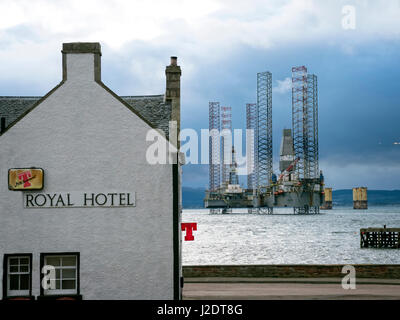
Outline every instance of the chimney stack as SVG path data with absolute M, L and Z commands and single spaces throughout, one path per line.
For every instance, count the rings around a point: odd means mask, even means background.
M 72 43 L 63 43 L 62 55 L 63 67 L 63 81 L 74 80 L 86 81 L 88 80 L 101 81 L 101 47 L 99 42 L 74 42 Z
M 177 149 L 180 145 L 179 141 L 180 125 L 180 85 L 181 69 L 177 62 L 177 56 L 171 56 L 170 65 L 166 67 L 166 89 L 165 98 L 166 102 L 171 103 L 172 110 L 171 121 L 176 121 Z

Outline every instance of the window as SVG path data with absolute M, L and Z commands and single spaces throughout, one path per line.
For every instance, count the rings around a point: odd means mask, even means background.
M 31 264 L 32 262 L 32 255 L 28 254 L 14 254 L 10 255 L 4 255 L 4 279 L 3 281 L 5 289 L 4 296 L 6 297 L 29 296 L 31 295 L 31 290 L 32 268 Z
M 55 288 L 43 289 L 43 295 L 72 295 L 79 294 L 79 254 L 44 254 L 43 257 L 41 270 L 46 265 L 54 267 L 55 271 Z

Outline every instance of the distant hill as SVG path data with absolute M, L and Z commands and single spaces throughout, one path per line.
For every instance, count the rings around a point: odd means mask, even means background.
M 370 205 L 400 205 L 400 190 L 367 190 L 368 204 Z M 340 206 L 351 206 L 353 203 L 353 195 L 351 189 L 346 189 L 344 190 L 333 190 L 332 195 L 333 204 Z
M 400 190 L 368 190 L 368 205 L 400 205 Z M 188 209 L 192 208 L 195 209 L 200 208 L 204 208 L 203 198 L 204 200 L 205 190 L 202 188 L 198 188 L 182 187 L 183 208 Z M 333 204 L 337 206 L 352 206 L 353 202 L 352 196 L 353 197 L 351 189 L 345 189 L 341 190 L 334 190 L 332 196 L 333 200 Z
M 203 201 L 205 194 L 205 190 L 202 188 L 198 188 L 182 187 L 182 202 L 183 208 L 187 209 L 194 208 L 192 209 L 204 208 L 204 204 Z

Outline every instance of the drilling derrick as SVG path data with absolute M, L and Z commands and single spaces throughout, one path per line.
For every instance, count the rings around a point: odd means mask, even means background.
M 272 173 L 272 105 L 272 74 L 268 72 L 257 73 L 257 131 L 256 135 L 257 137 L 256 141 L 257 146 L 256 151 L 256 165 L 257 187 L 260 193 L 266 192 L 266 189 L 270 184 Z
M 295 207 L 295 213 L 319 213 L 319 202 L 314 201 L 314 191 L 320 187 L 318 161 L 318 107 L 317 84 L 317 77 L 314 75 L 308 75 L 306 66 L 292 67 L 292 116 L 293 142 L 295 157 L 298 161 L 295 167 L 295 175 L 298 180 L 303 192 L 309 192 L 310 196 L 310 203 L 302 207 Z
M 237 173 L 237 169 L 236 154 L 233 146 L 232 148 L 232 155 L 230 168 L 229 177 L 229 185 L 239 185 L 239 182 Z
M 246 142 L 247 164 L 247 189 L 256 189 L 256 183 L 255 164 L 256 146 L 255 142 L 257 141 L 256 137 L 257 119 L 257 105 L 253 103 L 253 104 L 248 103 L 246 106 Z
M 318 178 L 320 173 L 319 170 L 319 149 L 318 140 L 319 142 L 318 133 L 318 93 L 317 76 L 313 74 L 307 76 L 307 94 L 308 108 L 312 110 L 312 119 L 313 117 L 312 125 L 313 127 L 312 134 L 311 147 L 312 153 L 309 157 L 313 161 L 311 166 L 310 164 L 310 171 L 314 179 Z
M 293 139 L 294 155 L 300 159 L 296 165 L 296 173 L 298 179 L 304 178 L 307 169 L 305 167 L 307 162 L 306 157 L 307 146 L 308 144 L 306 140 L 307 136 L 307 114 L 306 110 L 307 92 L 307 71 L 306 67 L 302 66 L 300 67 L 292 67 L 292 117 Z
M 260 207 L 255 210 L 259 213 L 264 213 L 271 214 L 273 209 L 271 206 L 262 204 L 269 191 L 273 170 L 272 155 L 272 74 L 269 72 L 257 73 L 257 119 L 256 138 L 255 169 L 257 194 L 259 194 L 259 203 Z
M 220 185 L 221 176 L 220 171 L 221 162 L 220 161 L 220 102 L 209 102 L 209 131 L 210 129 L 209 138 L 209 192 L 215 192 L 219 189 Z
M 222 184 L 229 182 L 229 174 L 231 166 L 232 138 L 232 111 L 231 107 L 223 106 L 221 108 L 221 148 L 222 156 L 221 160 L 222 168 Z
M 299 179 L 313 179 L 318 178 L 318 108 L 317 85 L 317 77 L 314 75 L 308 75 L 306 67 L 302 66 L 292 68 L 292 116 L 293 138 L 295 156 L 300 159 L 296 167 L 296 171 Z

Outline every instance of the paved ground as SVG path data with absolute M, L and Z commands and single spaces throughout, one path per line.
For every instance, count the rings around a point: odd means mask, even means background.
M 256 300 L 261 299 L 265 300 L 284 299 L 393 299 L 400 300 L 400 279 L 392 280 L 382 279 L 359 279 L 355 290 L 344 290 L 341 285 L 341 279 L 324 278 L 304 279 L 288 279 L 266 278 L 256 279 L 236 278 L 204 278 L 202 279 L 185 279 L 185 283 L 183 293 L 183 299 L 188 300 L 215 299 L 219 300 L 240 299 L 240 300 L 251 299 Z

